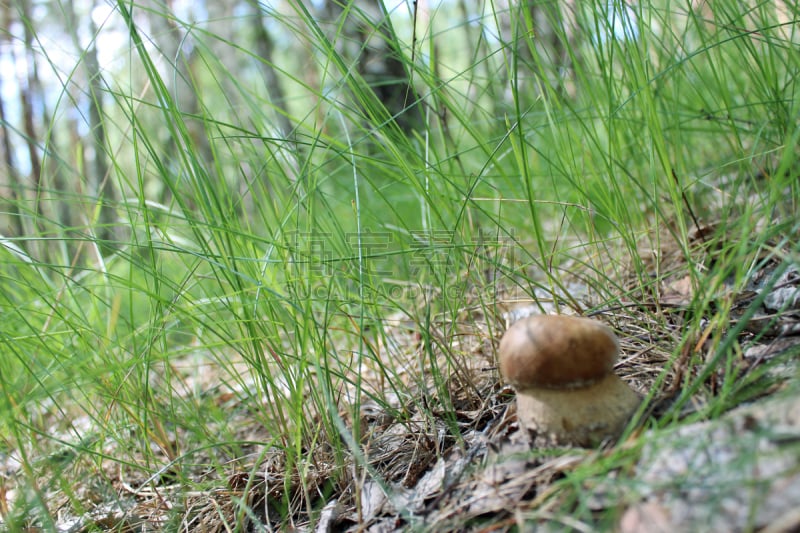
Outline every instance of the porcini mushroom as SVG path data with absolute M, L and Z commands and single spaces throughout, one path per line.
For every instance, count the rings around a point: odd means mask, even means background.
M 618 437 L 640 402 L 639 396 L 613 372 L 619 349 L 619 342 L 611 329 L 596 320 L 560 315 L 534 315 L 516 322 L 506 331 L 499 345 L 499 368 L 504 379 L 513 386 L 517 393 L 517 415 L 522 426 L 555 444 L 568 444 L 587 447 L 596 445 L 606 439 Z

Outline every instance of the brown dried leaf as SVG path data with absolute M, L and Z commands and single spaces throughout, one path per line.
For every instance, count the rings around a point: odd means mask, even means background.
M 675 530 L 667 510 L 661 505 L 655 502 L 644 502 L 631 507 L 624 513 L 619 527 L 620 533 L 673 533 Z

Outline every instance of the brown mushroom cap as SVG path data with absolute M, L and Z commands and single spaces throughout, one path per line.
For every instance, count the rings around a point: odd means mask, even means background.
M 618 340 L 610 328 L 595 320 L 561 315 L 534 315 L 521 320 L 512 325 L 503 336 L 498 349 L 500 371 L 506 381 L 517 388 L 536 387 L 554 389 L 577 388 L 594 383 L 612 373 L 619 348 Z
M 517 416 L 522 426 L 534 432 L 548 443 L 593 446 L 605 440 L 618 437 L 641 401 L 639 396 L 612 371 L 619 348 L 617 338 L 609 328 L 597 321 L 584 318 L 555 315 L 541 315 L 528 317 L 514 324 L 502 338 L 499 348 L 499 363 L 501 374 L 517 391 Z

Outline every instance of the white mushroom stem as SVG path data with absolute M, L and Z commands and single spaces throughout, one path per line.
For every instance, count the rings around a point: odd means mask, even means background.
M 619 437 L 640 402 L 639 396 L 618 377 L 612 373 L 593 384 L 579 388 L 564 389 L 528 388 L 517 390 L 517 416 L 523 426 L 559 444 L 574 444 L 580 446 L 594 446 L 606 439 Z

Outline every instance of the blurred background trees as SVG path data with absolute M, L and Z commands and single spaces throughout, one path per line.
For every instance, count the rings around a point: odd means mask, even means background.
M 310 164 L 323 164 L 308 149 L 341 142 L 346 132 L 352 142 L 380 142 L 383 135 L 406 137 L 410 148 L 424 136 L 436 131 L 445 142 L 455 142 L 449 118 L 455 106 L 463 112 L 458 124 L 474 123 L 485 129 L 503 131 L 509 108 L 525 109 L 547 90 L 576 103 L 574 76 L 592 77 L 592 66 L 581 60 L 581 50 L 590 45 L 604 58 L 606 40 L 636 39 L 638 32 L 635 8 L 622 2 L 596 3 L 497 0 L 490 7 L 465 0 L 365 1 L 321 0 L 315 2 L 239 0 L 211 1 L 145 0 L 130 5 L 131 21 L 120 15 L 122 4 L 97 0 L 51 1 L 14 0 L 2 4 L 0 122 L 2 156 L 0 234 L 22 250 L 42 259 L 55 248 L 46 244 L 57 238 L 60 253 L 69 258 L 85 237 L 111 250 L 128 240 L 134 217 L 130 205 L 150 201 L 170 207 L 181 182 L 203 174 L 242 199 L 231 206 L 235 214 L 287 199 L 282 195 L 302 187 Z M 141 54 L 150 56 L 170 97 L 165 100 L 153 86 Z M 192 171 L 175 161 L 188 151 L 197 156 Z M 692 14 L 712 19 L 708 4 L 700 2 Z M 609 69 L 626 58 L 608 47 Z M 260 152 L 265 164 L 260 168 L 242 153 Z M 180 198 L 181 209 L 196 209 L 197 198 Z M 779 22 L 789 16 L 783 3 L 777 12 Z M 132 39 L 132 29 L 142 36 L 141 50 Z M 174 118 L 174 128 L 165 122 L 165 112 Z M 146 142 L 136 131 L 147 131 Z
M 290 184 L 302 176 L 303 147 L 319 141 L 320 132 L 331 136 L 345 124 L 371 123 L 410 137 L 422 133 L 425 112 L 445 114 L 435 105 L 445 85 L 441 57 L 448 57 L 448 70 L 480 62 L 485 77 L 464 79 L 469 97 L 500 107 L 511 93 L 495 94 L 509 77 L 503 65 L 520 51 L 517 74 L 528 79 L 534 59 L 525 36 L 533 23 L 544 37 L 535 41 L 554 76 L 562 76 L 569 62 L 558 42 L 576 34 L 563 19 L 561 3 L 502 3 L 493 19 L 484 19 L 479 3 L 460 1 L 442 2 L 324 1 L 311 3 L 246 0 L 195 2 L 144 0 L 131 5 L 133 21 L 157 67 L 204 169 L 245 195 L 249 180 L 263 179 L 263 190 L 272 191 L 278 182 L 273 173 L 237 164 L 231 129 L 265 151 L 265 157 L 280 164 Z M 3 67 L 0 118 L 2 160 L 0 232 L 30 254 L 45 258 L 50 240 L 59 238 L 60 253 L 70 254 L 84 236 L 111 250 L 126 240 L 129 227 L 124 207 L 141 187 L 153 202 L 170 205 L 174 189 L 163 184 L 159 171 L 137 178 L 136 141 L 130 122 L 151 131 L 160 144 L 149 149 L 173 157 L 186 147 L 164 126 L 157 110 L 169 104 L 156 98 L 116 5 L 98 0 L 52 1 L 12 0 L 1 5 L 0 61 Z M 429 24 L 432 10 L 459 30 L 437 35 Z M 320 39 L 328 39 L 340 57 L 333 58 Z M 309 10 L 318 27 L 308 27 L 302 14 Z M 178 175 L 181 171 L 166 157 L 163 163 Z M 353 114 L 343 122 L 334 116 L 343 112 Z M 365 130 L 355 137 L 381 135 Z M 254 106 L 263 112 L 256 114 L 246 111 Z

